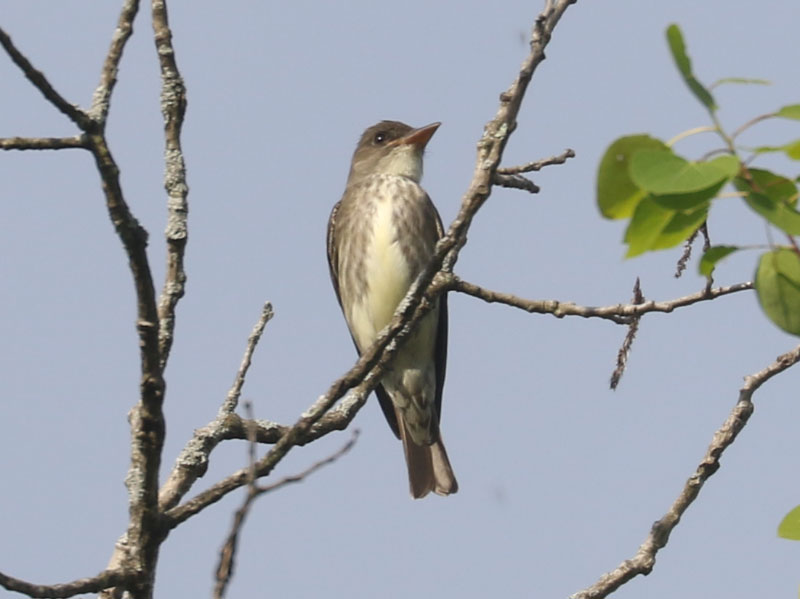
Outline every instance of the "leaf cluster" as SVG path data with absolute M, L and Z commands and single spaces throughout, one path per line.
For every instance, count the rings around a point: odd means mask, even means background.
M 748 149 L 736 144 L 736 137 L 751 126 L 771 118 L 800 120 L 800 104 L 787 105 L 773 112 L 755 117 L 729 135 L 722 126 L 718 117 L 718 105 L 711 91 L 720 84 L 765 84 L 764 80 L 733 77 L 721 79 L 707 88 L 695 77 L 680 28 L 673 24 L 668 27 L 666 34 L 668 45 L 681 77 L 691 92 L 708 112 L 712 124 L 685 131 L 667 142 L 646 134 L 626 135 L 612 142 L 601 159 L 597 177 L 597 203 L 603 217 L 629 221 L 623 240 L 627 246 L 626 258 L 647 252 L 675 247 L 693 236 L 707 221 L 713 202 L 732 196 L 741 198 L 754 214 L 776 229 L 786 241 L 785 245 L 768 244 L 757 265 L 755 283 L 761 307 L 773 323 L 789 333 L 800 335 L 800 251 L 794 237 L 800 234 L 800 212 L 797 207 L 799 177 L 785 175 L 750 166 L 762 153 L 781 152 L 793 160 L 800 160 L 800 139 L 781 144 L 771 144 Z M 695 160 L 674 152 L 674 144 L 688 136 L 709 131 L 716 132 L 723 146 Z M 754 246 L 734 245 L 715 245 L 707 249 L 699 262 L 699 273 L 710 279 L 717 263 L 734 252 Z

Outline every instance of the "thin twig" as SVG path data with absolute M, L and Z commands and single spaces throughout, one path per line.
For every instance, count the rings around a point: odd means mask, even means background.
M 517 77 L 508 89 L 500 95 L 500 105 L 495 117 L 485 126 L 483 135 L 478 144 L 478 154 L 472 180 L 462 200 L 461 209 L 449 228 L 447 234 L 437 245 L 437 250 L 430 264 L 419 281 L 421 286 L 428 286 L 438 270 L 452 272 L 460 251 L 466 241 L 467 233 L 473 219 L 490 194 L 493 181 L 509 137 L 516 126 L 516 118 L 529 84 L 537 67 L 545 58 L 545 51 L 554 29 L 569 6 L 578 0 L 548 0 L 543 11 L 539 15 L 534 23 L 530 45 L 530 52 L 523 62 Z M 416 301 L 417 293 L 413 286 L 407 299 Z
M 496 174 L 494 178 L 494 184 L 503 187 L 523 190 L 533 194 L 539 193 L 540 189 L 535 183 L 521 175 L 514 175 Z
M 35 584 L 0 573 L 0 585 L 7 590 L 21 593 L 29 597 L 57 599 L 69 598 L 81 594 L 96 593 L 108 588 L 127 584 L 133 579 L 133 575 L 124 572 L 120 570 L 106 570 L 93 577 L 80 579 L 68 583 L 48 585 Z
M 34 86 L 49 102 L 83 130 L 91 128 L 93 122 L 86 112 L 76 105 L 69 102 L 57 91 L 53 87 L 43 73 L 35 68 L 27 58 L 16 47 L 6 32 L 0 28 L 0 43 L 12 60 Z
M 629 325 L 628 331 L 618 353 L 616 366 L 611 376 L 610 383 L 610 388 L 615 391 L 626 368 L 628 358 L 633 342 L 638 331 L 641 315 L 632 319 Z M 637 276 L 634 286 L 633 291 L 632 305 L 640 305 L 644 303 L 645 298 L 641 290 L 640 280 Z
M 688 478 L 681 492 L 663 517 L 654 523 L 649 534 L 633 557 L 624 561 L 614 570 L 604 575 L 593 585 L 573 595 L 571 599 L 602 599 L 636 576 L 650 574 L 655 564 L 657 552 L 667 544 L 670 535 L 691 503 L 696 499 L 704 484 L 719 468 L 722 454 L 735 440 L 753 413 L 752 395 L 766 381 L 800 361 L 800 345 L 759 372 L 745 378 L 745 383 L 739 393 L 738 401 L 720 429 L 715 432 L 705 455 L 693 474 Z
M 213 594 L 214 599 L 222 599 L 232 576 L 235 562 L 235 556 L 238 544 L 238 537 L 257 492 L 256 479 L 256 463 L 257 443 L 251 402 L 245 401 L 243 407 L 249 423 L 247 427 L 248 453 L 248 476 L 247 491 L 245 499 L 240 507 L 235 513 L 232 526 L 225 543 L 220 551 L 220 555 L 215 577 L 216 581 Z
M 88 112 L 96 122 L 104 124 L 107 120 L 112 93 L 117 81 L 118 70 L 124 49 L 133 32 L 133 22 L 139 8 L 139 0 L 125 0 L 119 15 L 116 29 L 113 34 L 110 46 L 105 58 L 99 82 L 93 95 L 91 108 Z
M 51 137 L 45 138 L 16 137 L 6 138 L 0 138 L 0 149 L 5 150 L 49 150 L 72 149 L 76 148 L 83 149 L 87 149 L 87 143 L 83 136 L 55 138 Z
M 776 113 L 772 113 L 764 114 L 753 118 L 745 123 L 739 127 L 732 133 L 730 137 L 731 141 L 735 140 L 739 135 L 754 125 L 764 120 L 775 117 Z
M 175 506 L 198 478 L 203 476 L 208 466 L 209 455 L 221 440 L 227 438 L 223 434 L 227 427 L 226 423 L 232 419 L 242 423 L 240 418 L 234 413 L 256 348 L 268 323 L 274 314 L 271 302 L 265 302 L 261 314 L 250 335 L 238 370 L 233 383 L 223 403 L 215 420 L 208 425 L 197 430 L 181 452 L 172 471 L 159 492 L 159 507 L 163 511 Z
M 716 132 L 718 127 L 711 125 L 712 126 L 705 125 L 707 126 L 699 126 L 682 132 L 678 134 L 666 142 L 665 145 L 670 148 L 675 145 L 679 141 L 693 135 L 706 132 Z
M 577 316 L 585 318 L 600 318 L 610 320 L 618 324 L 630 324 L 633 319 L 650 312 L 668 313 L 677 309 L 733 293 L 754 289 L 750 281 L 700 292 L 671 300 L 658 302 L 650 301 L 640 304 L 620 304 L 601 307 L 583 306 L 568 302 L 562 302 L 555 300 L 532 300 L 486 289 L 465 281 L 449 273 L 441 279 L 441 285 L 449 290 L 464 293 L 491 303 L 500 303 L 521 309 L 531 313 L 550 314 L 558 318 L 569 316 Z
M 527 163 L 523 165 L 508 167 L 498 167 L 496 173 L 504 175 L 512 175 L 538 171 L 547 166 L 564 164 L 569 159 L 575 157 L 575 152 L 571 149 L 566 149 L 562 154 L 539 160 Z
M 220 558 L 216 573 L 216 581 L 213 595 L 214 599 L 222 599 L 233 574 L 238 538 L 250 509 L 255 500 L 262 495 L 279 489 L 290 484 L 301 482 L 318 470 L 333 463 L 349 451 L 354 446 L 360 432 L 356 429 L 347 443 L 334 453 L 326 458 L 315 463 L 305 470 L 297 474 L 285 477 L 269 485 L 263 486 L 256 485 L 254 452 L 257 445 L 253 434 L 249 443 L 250 473 L 246 496 L 240 508 L 236 511 L 230 532 L 220 552 Z
M 274 316 L 273 308 L 271 302 L 265 302 L 259 319 L 248 338 L 248 342 L 233 384 L 220 410 L 220 415 L 233 413 L 236 408 L 245 380 L 248 371 L 252 361 L 252 357 L 256 347 L 260 340 L 267 324 Z

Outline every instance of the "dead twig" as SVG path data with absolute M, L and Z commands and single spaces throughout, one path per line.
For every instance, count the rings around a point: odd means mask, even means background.
M 255 453 L 257 445 L 253 428 L 249 427 L 248 455 L 249 459 L 249 479 L 246 496 L 241 506 L 235 513 L 231 529 L 221 550 L 218 566 L 216 572 L 216 580 L 213 597 L 219 599 L 223 598 L 233 574 L 238 538 L 250 509 L 256 499 L 262 495 L 279 489 L 287 485 L 303 481 L 318 470 L 336 461 L 350 450 L 356 442 L 359 434 L 358 429 L 354 430 L 349 441 L 333 454 L 322 460 L 316 462 L 300 473 L 285 477 L 273 483 L 263 486 L 258 485 L 256 481 L 256 467 Z M 249 421 L 253 423 L 249 403 L 245 403 Z
M 600 599 L 606 597 L 627 582 L 637 576 L 650 574 L 654 566 L 657 552 L 667 544 L 670 534 L 678 524 L 682 516 L 698 495 L 704 484 L 719 468 L 722 454 L 734 441 L 748 421 L 753 412 L 752 396 L 759 387 L 773 377 L 800 361 L 800 346 L 798 346 L 762 370 L 745 378 L 745 382 L 739 393 L 738 401 L 720 429 L 715 432 L 704 456 L 693 474 L 689 477 L 680 493 L 664 516 L 654 523 L 649 534 L 633 557 L 624 561 L 614 570 L 605 574 L 593 585 L 572 595 L 572 599 Z

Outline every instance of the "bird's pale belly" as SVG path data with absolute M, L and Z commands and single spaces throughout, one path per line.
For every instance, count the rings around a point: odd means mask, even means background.
M 393 222 L 393 207 L 390 201 L 378 199 L 371 224 L 372 232 L 370 243 L 363 266 L 368 290 L 355 304 L 352 316 L 353 331 L 359 346 L 363 351 L 373 342 L 377 335 L 391 320 L 398 305 L 404 297 L 417 274 L 411 268 L 397 238 L 397 232 Z M 395 368 L 405 362 L 426 362 L 432 358 L 436 320 L 435 311 L 428 314 L 418 325 L 400 354 L 395 358 Z

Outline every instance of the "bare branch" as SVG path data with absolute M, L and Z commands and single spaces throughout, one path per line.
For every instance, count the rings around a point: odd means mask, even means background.
M 334 453 L 326 458 L 315 463 L 305 470 L 298 474 L 285 477 L 267 486 L 260 486 L 255 483 L 255 462 L 253 458 L 256 445 L 255 437 L 252 433 L 249 445 L 250 449 L 250 480 L 248 484 L 248 490 L 245 500 L 235 514 L 231 530 L 223 547 L 220 552 L 220 558 L 216 574 L 216 582 L 213 597 L 217 599 L 223 598 L 233 573 L 238 537 L 251 506 L 259 496 L 279 489 L 287 485 L 300 482 L 321 468 L 333 463 L 349 451 L 355 443 L 360 432 L 356 429 L 347 443 Z
M 92 99 L 92 106 L 88 113 L 99 123 L 105 123 L 109 112 L 111 96 L 117 81 L 118 68 L 126 44 L 133 32 L 132 25 L 139 8 L 139 0 L 125 0 L 122 7 L 109 49 L 105 58 L 99 82 Z
M 119 180 L 119 169 L 111 154 L 104 132 L 104 125 L 122 51 L 132 32 L 132 22 L 138 9 L 138 0 L 125 0 L 93 100 L 92 113 L 101 126 L 87 135 L 88 146 L 95 159 L 102 182 L 109 217 L 124 247 L 132 274 L 137 302 L 137 325 L 141 363 L 140 398 L 129 414 L 131 430 L 131 455 L 129 469 L 125 480 L 129 497 L 129 524 L 124 537 L 118 542 L 110 562 L 111 569 L 122 565 L 139 573 L 137 580 L 127 589 L 133 597 L 146 599 L 152 596 L 158 550 L 164 538 L 158 506 L 158 478 L 165 433 L 165 425 L 162 407 L 165 387 L 159 349 L 159 321 L 154 285 L 146 251 L 148 234 L 133 215 L 125 200 Z M 119 589 L 104 592 L 103 596 L 117 596 Z
M 523 190 L 535 194 L 539 192 L 540 188 L 530 180 L 521 175 L 515 175 L 495 174 L 493 183 L 498 186 Z
M 571 149 L 566 149 L 562 154 L 539 160 L 527 163 L 523 165 L 508 167 L 501 167 L 497 168 L 497 174 L 506 175 L 513 175 L 538 171 L 546 166 L 563 164 L 569 159 L 575 157 L 575 152 Z
M 69 102 L 55 90 L 42 72 L 36 69 L 31 63 L 16 47 L 6 32 L 0 28 L 0 43 L 13 61 L 20 69 L 26 77 L 44 96 L 49 102 L 83 130 L 90 129 L 93 123 L 89 116 L 76 105 Z
M 119 179 L 119 170 L 112 157 L 105 138 L 102 134 L 87 135 L 90 150 L 94 156 L 101 178 L 109 216 L 124 247 L 133 278 L 137 301 L 137 319 L 141 364 L 140 400 L 131 413 L 132 445 L 131 466 L 126 480 L 131 502 L 131 527 L 128 534 L 132 543 L 131 534 L 148 536 L 157 529 L 158 514 L 157 509 L 158 473 L 164 437 L 164 422 L 162 410 L 164 387 L 158 345 L 158 332 L 159 324 L 153 282 L 146 251 L 147 233 L 131 212 L 124 198 Z
M 257 443 L 251 402 L 244 402 L 244 409 L 249 423 L 247 427 L 248 451 L 248 485 L 245 500 L 235 514 L 232 526 L 225 543 L 220 551 L 220 557 L 216 572 L 216 582 L 213 594 L 214 599 L 222 599 L 233 574 L 236 552 L 238 544 L 238 537 L 257 492 L 255 467 L 256 461 Z
M 531 313 L 551 314 L 560 318 L 567 316 L 594 317 L 610 320 L 618 324 L 629 325 L 648 312 L 666 312 L 733 293 L 752 289 L 752 283 L 743 283 L 702 292 L 668 301 L 624 304 L 601 307 L 588 307 L 552 300 L 530 300 L 485 289 L 462 280 L 450 273 L 439 273 L 431 291 L 459 291 L 491 303 L 496 302 L 519 308 Z M 217 442 L 226 439 L 247 439 L 248 427 L 253 425 L 258 443 L 271 444 L 278 442 L 291 427 L 272 422 L 260 420 L 249 423 L 232 413 L 218 423 L 219 427 L 215 432 Z M 350 395 L 328 412 L 301 437 L 297 439 L 297 445 L 304 445 L 332 432 L 345 430 L 361 406 L 357 397 Z M 205 429 L 200 429 L 197 434 L 202 434 Z
M 255 349 L 263 334 L 267 323 L 273 318 L 274 314 L 273 308 L 270 302 L 266 302 L 263 306 L 261 316 L 251 332 L 241 363 L 233 384 L 220 411 L 220 415 L 233 413 L 236 408 Z
M 483 135 L 478 144 L 478 154 L 472 180 L 463 198 L 460 211 L 450 226 L 446 235 L 439 243 L 434 258 L 419 281 L 420 287 L 427 287 L 439 268 L 451 273 L 466 239 L 466 235 L 473 218 L 491 193 L 491 188 L 509 136 L 516 126 L 516 118 L 527 88 L 536 68 L 545 58 L 545 49 L 550 40 L 552 32 L 567 8 L 578 0 L 548 0 L 544 9 L 539 15 L 534 25 L 530 45 L 530 52 L 523 62 L 517 77 L 508 89 L 500 95 L 500 104 L 496 117 L 485 126 Z M 413 285 L 406 299 L 416 302 L 421 293 Z
M 184 254 L 188 236 L 188 186 L 186 180 L 186 172 L 180 137 L 187 103 L 185 86 L 177 66 L 167 14 L 165 0 L 152 0 L 152 23 L 161 73 L 161 107 L 164 123 L 165 149 L 165 187 L 168 197 L 168 212 L 166 232 L 167 254 L 166 277 L 159 304 L 159 346 L 162 369 L 166 366 L 172 344 L 175 322 L 175 307 L 185 291 L 186 275 L 184 269 Z
M 38 138 L 22 137 L 0 138 L 0 149 L 5 150 L 49 150 L 72 149 L 77 148 L 86 149 L 87 145 L 83 136 L 73 136 L 75 137 L 55 138 Z
M 610 389 L 615 390 L 625 370 L 631 347 L 637 333 L 641 316 L 632 318 L 629 328 L 622 345 L 618 353 L 616 367 L 611 376 L 610 383 Z M 634 285 L 632 303 L 634 305 L 640 305 L 644 303 L 645 298 L 641 291 L 640 282 L 639 278 L 637 277 Z
M 167 481 L 163 485 L 159 495 L 159 506 L 162 511 L 174 507 L 197 479 L 204 475 L 208 465 L 208 457 L 219 442 L 227 438 L 247 438 L 247 427 L 238 415 L 233 413 L 237 405 L 254 352 L 262 336 L 266 326 L 273 316 L 272 304 L 265 302 L 259 319 L 250 335 L 238 372 L 216 419 L 206 426 L 195 431 L 193 438 L 185 446 L 177 460 L 176 464 Z M 233 437 L 226 434 L 232 420 L 241 426 L 238 430 L 243 431 L 243 437 Z
M 586 318 L 600 318 L 610 320 L 618 324 L 630 324 L 633 319 L 650 312 L 669 313 L 676 309 L 711 300 L 733 293 L 753 289 L 753 282 L 745 282 L 723 287 L 703 291 L 672 300 L 658 302 L 650 301 L 640 304 L 620 304 L 602 307 L 582 306 L 569 302 L 560 302 L 556 300 L 531 300 L 504 293 L 488 290 L 462 280 L 450 272 L 442 278 L 441 286 L 449 290 L 461 292 L 491 303 L 500 303 L 521 309 L 531 313 L 550 314 L 558 318 L 569 316 L 578 316 Z
M 800 361 L 800 345 L 759 372 L 745 378 L 745 383 L 740 390 L 738 401 L 730 414 L 720 429 L 716 431 L 705 455 L 695 471 L 687 480 L 682 491 L 662 518 L 654 523 L 648 536 L 633 557 L 621 563 L 615 570 L 604 575 L 593 585 L 573 595 L 571 599 L 599 599 L 607 596 L 636 576 L 649 574 L 653 569 L 657 552 L 666 545 L 673 529 L 677 526 L 686 510 L 697 497 L 704 484 L 720 468 L 720 459 L 725 450 L 731 445 L 746 424 L 753 412 L 752 395 L 766 381 Z
M 13 578 L 0 572 L 0 585 L 8 590 L 24 594 L 29 597 L 58 599 L 72 597 L 76 595 L 88 593 L 95 593 L 114 586 L 123 586 L 127 584 L 133 579 L 132 575 L 124 573 L 119 570 L 106 570 L 93 577 L 80 579 L 68 583 L 49 585 L 40 585 Z
M 275 482 L 265 486 L 255 485 L 256 497 L 276 490 L 282 487 L 300 482 L 321 468 L 331 464 L 350 451 L 356 442 L 360 433 L 359 428 L 352 431 L 351 438 L 338 450 L 326 458 L 316 462 L 305 470 L 297 474 L 287 476 Z

